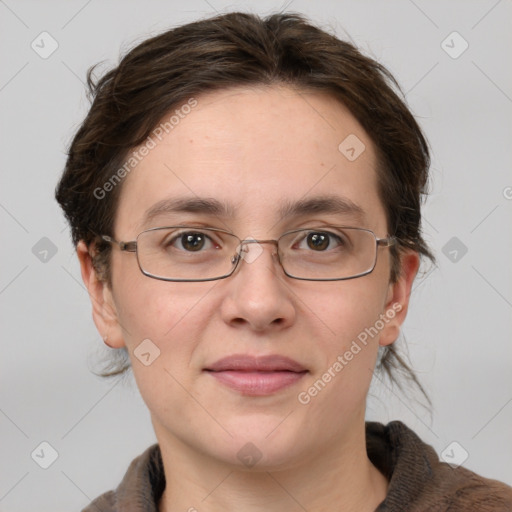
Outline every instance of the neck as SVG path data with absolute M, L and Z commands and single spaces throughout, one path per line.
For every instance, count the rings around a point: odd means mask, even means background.
M 276 469 L 271 467 L 244 469 L 194 451 L 176 440 L 158 436 L 166 478 L 166 488 L 159 504 L 159 512 L 210 512 L 242 510 L 246 512 L 300 511 L 317 512 L 332 511 L 334 503 L 336 510 L 344 512 L 357 512 L 373 511 L 385 499 L 388 481 L 371 463 L 367 457 L 364 424 L 351 438 L 339 443 L 339 450 L 328 446 L 324 452 L 317 452 L 309 458 L 289 467 Z

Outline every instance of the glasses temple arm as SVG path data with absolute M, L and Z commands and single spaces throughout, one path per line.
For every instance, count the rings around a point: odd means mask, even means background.
M 115 245 L 118 245 L 121 251 L 132 252 L 136 252 L 137 246 L 137 242 L 135 241 L 126 242 L 122 241 L 118 241 L 111 237 L 107 235 L 102 235 L 101 238 L 105 241 L 111 243 Z

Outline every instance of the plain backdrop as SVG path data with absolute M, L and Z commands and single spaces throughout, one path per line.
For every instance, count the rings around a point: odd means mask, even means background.
M 52 194 L 65 162 L 66 148 L 88 109 L 84 84 L 86 69 L 102 60 L 108 68 L 133 45 L 166 29 L 196 19 L 236 9 L 263 14 L 284 10 L 303 13 L 322 27 L 356 43 L 362 51 L 382 62 L 395 74 L 432 147 L 432 192 L 424 210 L 425 234 L 438 259 L 437 267 L 426 267 L 416 284 L 401 346 L 431 397 L 433 406 L 430 414 L 410 394 L 375 381 L 368 404 L 368 419 L 386 422 L 400 418 L 441 454 L 448 447 L 459 458 L 468 453 L 464 465 L 482 475 L 512 484 L 512 324 L 512 232 L 511 227 L 512 195 L 512 5 L 508 0 L 454 1 L 356 1 L 226 2 L 222 0 L 157 1 L 83 0 L 50 1 L 2 0 L 0 4 L 0 72 L 1 152 L 0 222 L 2 227 L 0 289 L 2 341 L 0 363 L 0 510 L 9 512 L 79 510 L 101 493 L 118 485 L 131 460 L 155 441 L 148 413 L 131 378 L 118 382 L 101 380 L 89 371 L 103 354 L 103 344 L 92 322 L 89 298 L 83 286 L 69 231 Z M 59 455 L 51 466 L 43 470 L 37 453 L 52 457 L 53 449 Z

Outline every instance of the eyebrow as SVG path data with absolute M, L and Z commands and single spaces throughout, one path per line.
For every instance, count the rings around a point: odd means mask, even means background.
M 144 225 L 149 223 L 157 217 L 174 213 L 199 213 L 228 218 L 234 216 L 235 208 L 227 203 L 223 203 L 213 198 L 184 197 L 179 198 L 165 199 L 158 202 L 151 207 L 145 212 L 143 220 Z
M 360 221 L 365 220 L 365 212 L 361 207 L 348 198 L 334 195 L 323 195 L 301 200 L 294 202 L 287 202 L 279 208 L 279 214 L 283 220 L 292 217 L 315 214 L 336 214 L 349 215 Z
M 293 202 L 287 201 L 279 207 L 278 214 L 283 221 L 292 217 L 296 217 L 315 214 L 328 214 L 349 215 L 360 221 L 365 220 L 365 212 L 361 207 L 346 197 L 334 195 L 323 195 L 300 200 Z M 196 213 L 209 215 L 226 219 L 235 217 L 237 208 L 229 203 L 225 203 L 213 198 L 187 197 L 165 199 L 156 203 L 145 212 L 143 220 L 145 226 L 157 217 L 175 213 Z

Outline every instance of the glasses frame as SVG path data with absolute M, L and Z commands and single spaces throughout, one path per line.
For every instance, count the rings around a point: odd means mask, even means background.
M 285 275 L 293 279 L 309 281 L 343 281 L 362 277 L 371 273 L 376 267 L 379 247 L 390 247 L 396 244 L 397 240 L 395 236 L 388 236 L 384 238 L 379 238 L 372 230 L 364 228 L 349 226 L 332 226 L 312 227 L 296 229 L 285 232 L 277 239 L 258 240 L 254 239 L 241 240 L 238 236 L 231 232 L 220 228 L 205 228 L 205 227 L 177 225 L 178 226 L 169 226 L 149 228 L 139 233 L 134 241 L 118 241 L 108 235 L 101 235 L 100 238 L 105 241 L 119 247 L 120 251 L 135 253 L 136 255 L 139 268 L 143 275 L 158 280 L 170 282 L 202 282 L 219 280 L 224 279 L 233 275 L 243 258 L 242 255 L 244 245 L 253 243 L 264 244 L 275 244 L 277 251 L 272 255 L 276 255 L 280 265 Z M 218 277 L 199 279 L 187 279 L 167 278 L 155 275 L 145 270 L 141 265 L 138 252 L 138 240 L 141 235 L 145 233 L 159 230 L 172 229 L 170 228 L 188 229 L 192 230 L 195 228 L 202 231 L 212 231 L 225 233 L 239 240 L 238 251 L 231 259 L 233 266 L 232 270 L 228 273 Z M 295 276 L 287 272 L 282 263 L 279 253 L 279 242 L 283 237 L 293 233 L 304 231 L 325 230 L 330 228 L 345 229 L 364 231 L 369 233 L 375 238 L 375 255 L 373 263 L 370 269 L 350 277 L 334 278 L 305 278 Z

